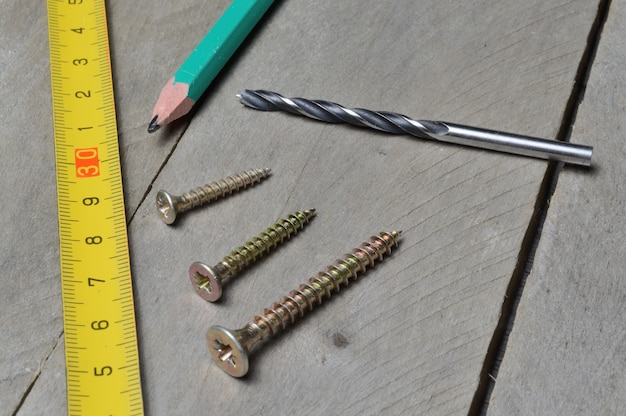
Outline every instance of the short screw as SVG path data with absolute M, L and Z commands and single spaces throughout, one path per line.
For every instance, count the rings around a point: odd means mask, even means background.
M 247 187 L 252 186 L 260 181 L 270 175 L 271 169 L 265 168 L 246 171 L 236 174 L 189 191 L 181 196 L 172 195 L 164 190 L 159 191 L 156 196 L 156 204 L 158 212 L 162 220 L 167 224 L 173 224 L 180 213 L 213 201 L 228 194 L 231 194 Z
M 324 297 L 329 298 L 334 290 L 339 292 L 341 285 L 347 286 L 350 279 L 356 279 L 358 273 L 364 272 L 368 266 L 373 266 L 376 260 L 383 261 L 383 255 L 390 253 L 392 248 L 396 247 L 401 233 L 394 231 L 389 232 L 382 232 L 372 237 L 322 271 L 294 290 L 266 309 L 243 328 L 236 330 L 232 330 L 219 326 L 213 326 L 208 330 L 207 339 L 210 352 L 214 360 L 222 370 L 234 377 L 242 377 L 247 373 L 249 366 L 248 356 L 259 343 L 282 330 L 309 311 L 313 309 L 316 304 L 321 304 Z
M 266 254 L 302 229 L 315 215 L 315 209 L 311 209 L 300 212 L 295 212 L 282 219 L 234 250 L 219 263 L 212 267 L 200 262 L 194 262 L 189 269 L 189 277 L 196 293 L 206 300 L 212 302 L 218 301 L 222 294 L 222 280 L 235 275 L 247 266 Z

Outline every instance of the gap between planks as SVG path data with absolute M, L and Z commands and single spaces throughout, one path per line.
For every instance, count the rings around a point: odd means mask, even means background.
M 487 413 L 492 392 L 496 382 L 499 369 L 507 346 L 509 335 L 514 324 L 517 310 L 525 284 L 526 280 L 532 269 L 535 255 L 540 239 L 552 196 L 557 186 L 559 174 L 563 168 L 563 163 L 549 162 L 547 169 L 538 194 L 534 212 L 522 242 L 517 264 L 514 270 L 503 301 L 501 315 L 488 348 L 480 375 L 479 382 L 468 413 L 470 415 L 483 415 Z M 598 7 L 598 12 L 595 20 L 591 27 L 587 40 L 587 44 L 578 66 L 573 89 L 566 105 L 562 121 L 556 139 L 562 141 L 569 141 L 577 115 L 579 107 L 583 100 L 587 83 L 609 12 L 612 0 L 601 0 Z M 577 169 L 582 174 L 588 174 L 593 168 L 568 167 L 568 169 Z

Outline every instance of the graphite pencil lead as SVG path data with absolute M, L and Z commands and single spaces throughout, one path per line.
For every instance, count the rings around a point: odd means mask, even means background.
M 147 130 L 149 134 L 150 133 L 157 132 L 155 131 L 159 130 L 160 126 L 157 121 L 158 119 L 158 115 L 155 115 L 151 121 L 150 122 Z
M 150 132 L 156 131 L 160 127 L 188 114 L 192 108 L 265 13 L 275 0 L 233 0 L 231 4 L 193 51 L 162 90 L 152 113 L 159 116 L 159 123 Z

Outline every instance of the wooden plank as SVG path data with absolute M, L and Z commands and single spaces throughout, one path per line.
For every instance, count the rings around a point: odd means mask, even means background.
M 545 163 L 311 122 L 282 114 L 265 114 L 242 108 L 233 96 L 243 88 L 268 88 L 289 95 L 329 99 L 348 105 L 395 110 L 420 117 L 441 118 L 550 137 L 555 135 L 596 8 L 588 2 L 571 2 L 561 7 L 539 3 L 500 2 L 488 15 L 478 3 L 465 3 L 453 10 L 441 2 L 396 2 L 393 7 L 379 2 L 342 3 L 282 2 L 198 113 L 153 188 L 179 192 L 242 169 L 270 166 L 274 175 L 259 186 L 183 218 L 174 230 L 159 223 L 150 204 L 141 207 L 130 229 L 137 277 L 146 398 L 155 413 L 198 413 L 201 409 L 230 414 L 250 412 L 365 414 L 466 413 L 475 391 L 480 371 L 545 168 Z M 211 324 L 238 327 L 373 232 L 392 228 L 404 229 L 404 243 L 394 256 L 291 330 L 278 337 L 252 357 L 250 375 L 245 381 L 229 378 L 211 362 L 203 335 Z M 291 210 L 317 207 L 319 214 L 311 225 L 278 253 L 228 284 L 221 305 L 205 304 L 188 286 L 186 269 L 194 261 L 216 262 L 232 248 Z M 139 250 L 150 240 L 152 250 Z
M 50 91 L 45 7 L 39 1 L 5 3 L 0 18 L 0 26 L 3 40 L 0 44 L 0 58 L 2 69 L 0 73 L 0 87 L 3 92 L 0 98 L 0 122 L 3 140 L 0 156 L 0 178 L 3 196 L 0 226 L 3 237 L 0 241 L 0 263 L 2 270 L 0 281 L 0 304 L 2 308 L 0 323 L 0 414 L 11 414 L 20 402 L 24 394 L 37 377 L 48 356 L 59 341 L 62 325 L 56 213 L 56 201 Z M 23 31 L 28 28 L 28 37 Z
M 598 2 L 503 1 L 487 6 L 483 2 L 397 1 L 392 5 L 374 1 L 279 1 L 201 104 L 186 131 L 186 120 L 150 136 L 145 130 L 157 93 L 229 1 L 171 3 L 140 0 L 108 2 L 117 105 L 128 213 L 136 212 L 129 229 L 137 306 L 145 401 L 148 414 L 266 413 L 416 414 L 465 413 L 472 399 L 483 362 L 546 166 L 544 162 L 315 122 L 281 114 L 266 114 L 243 108 L 234 97 L 242 88 L 268 88 L 289 95 L 333 100 L 346 105 L 402 112 L 413 117 L 440 119 L 552 138 L 557 133 Z M 35 218 L 19 222 L 23 204 L 11 205 L 11 216 L 0 219 L 9 237 L 0 242 L 6 271 L 0 278 L 11 290 L 0 295 L 4 306 L 29 289 L 30 280 L 8 277 L 23 275 L 49 282 L 38 305 L 24 299 L 0 325 L 15 338 L 2 342 L 2 395 L 3 409 L 16 409 L 23 397 L 22 414 L 44 408 L 52 415 L 65 412 L 64 381 L 59 372 L 61 326 L 50 117 L 33 124 L 30 114 L 50 114 L 49 102 L 38 92 L 47 90 L 45 16 L 39 2 L 25 1 L 0 17 L 12 40 L 0 46 L 2 59 L 13 58 L 14 66 L 0 75 L 0 83 L 10 92 L 0 98 L 9 112 L 0 115 L 14 137 L 44 137 L 28 155 L 40 154 L 48 162 L 34 167 L 17 157 L 24 148 L 18 140 L 2 154 L 2 179 L 19 201 L 35 203 Z M 373 233 L 394 228 L 405 231 L 401 247 L 394 255 L 299 324 L 267 344 L 251 358 L 252 371 L 244 381 L 229 378 L 211 362 L 203 336 L 211 324 L 237 327 Z M 315 206 L 320 214 L 304 232 L 260 264 L 227 284 L 221 304 L 205 304 L 190 288 L 186 272 L 192 261 L 216 262 L 231 249 L 288 212 Z M 274 176 L 254 188 L 188 215 L 174 228 L 159 222 L 152 202 L 158 188 L 178 193 L 242 169 L 272 167 Z M 29 84 L 12 87 L 9 82 L 30 65 L 41 66 Z M 23 351 L 36 333 L 46 341 L 39 350 Z M 22 380 L 19 374 L 31 361 L 43 367 Z M 14 104 L 23 87 L 40 94 Z M 16 237 L 42 232 L 42 238 L 15 244 Z M 42 28 L 24 37 L 20 27 Z
M 626 1 L 619 0 L 612 3 L 572 136 L 573 141 L 586 140 L 595 146 L 595 166 L 590 173 L 567 168 L 562 171 L 551 203 L 532 271 L 528 277 L 489 407 L 489 413 L 514 415 L 541 414 L 623 414 L 626 407 L 626 287 L 624 283 L 624 254 L 626 250 L 626 229 L 624 222 L 626 192 L 624 188 L 626 145 L 623 139 L 626 83 L 620 71 L 626 64 Z
M 181 5 L 175 2 L 109 1 L 107 6 L 116 102 L 127 212 L 130 216 L 145 197 L 151 183 L 158 173 L 162 165 L 174 148 L 188 121 L 183 120 L 169 128 L 168 135 L 157 136 L 148 134 L 146 129 L 151 116 L 152 108 L 160 90 L 186 56 L 191 50 L 180 45 L 195 45 L 200 39 L 228 2 L 208 2 L 191 1 Z M 183 21 L 184 31 L 175 23 Z

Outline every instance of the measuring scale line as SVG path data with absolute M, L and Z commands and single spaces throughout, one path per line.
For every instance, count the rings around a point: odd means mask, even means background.
M 58 207 L 60 254 L 64 325 L 68 414 L 110 414 L 143 415 L 143 409 L 132 283 L 115 112 L 104 0 L 48 0 L 48 21 Z

